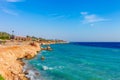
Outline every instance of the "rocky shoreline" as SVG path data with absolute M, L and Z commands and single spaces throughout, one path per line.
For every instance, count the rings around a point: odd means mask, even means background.
M 41 51 L 40 44 L 36 42 L 32 43 L 34 42 L 29 42 L 31 43 L 25 43 L 21 45 L 4 46 L 0 46 L 0 66 L 1 64 L 0 69 L 0 75 L 6 80 L 29 80 L 26 76 L 24 72 L 23 71 L 23 67 L 25 64 L 22 60 L 23 58 L 28 59 L 30 59 L 36 56 L 38 51 Z
M 6 43 L 2 45 L 1 43 L 0 46 L 0 76 L 1 76 L 6 80 L 31 80 L 26 76 L 27 72 L 26 74 L 27 71 L 23 71 L 25 63 L 24 64 L 23 59 L 30 59 L 35 57 L 38 53 L 39 52 L 42 50 L 52 50 L 52 49 L 49 45 L 52 44 L 62 43 L 66 43 L 67 42 L 57 41 L 59 42 L 54 41 L 46 42 L 47 41 L 42 42 L 32 41 L 8 41 L 10 40 L 6 41 Z M 41 45 L 47 45 L 45 48 L 42 48 Z

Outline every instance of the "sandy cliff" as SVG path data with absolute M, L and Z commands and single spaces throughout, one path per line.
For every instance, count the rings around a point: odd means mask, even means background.
M 6 80 L 28 80 L 25 76 L 25 75 L 22 70 L 23 70 L 23 66 L 24 64 L 21 60 L 21 58 L 29 58 L 27 59 L 34 57 L 36 54 L 37 56 L 37 51 L 40 51 L 41 49 L 39 44 L 37 43 L 31 43 L 29 44 L 20 45 L 6 46 L 0 46 L 0 75 L 2 75 L 5 79 Z

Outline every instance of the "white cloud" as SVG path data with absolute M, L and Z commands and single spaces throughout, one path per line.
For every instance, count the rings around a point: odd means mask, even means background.
M 2 8 L 2 10 L 4 13 L 16 16 L 19 14 L 13 11 L 8 9 Z
M 94 24 L 90 24 L 90 26 L 94 26 Z
M 22 1 L 24 0 L 0 0 L 0 11 L 1 11 L 7 14 L 17 16 L 18 14 L 18 13 L 15 6 L 14 5 L 7 3 L 9 2 L 13 2 Z M 13 10 L 14 9 L 16 10 Z
M 94 23 L 102 22 L 107 21 L 109 20 L 98 16 L 94 14 L 88 14 L 88 12 L 82 12 L 80 13 L 83 17 L 82 23 L 87 24 L 92 24 L 93 27 Z
M 93 15 L 85 15 L 84 18 L 84 23 L 93 23 L 97 22 L 106 21 L 106 19 L 99 17 L 97 15 L 91 14 Z
M 60 15 L 57 13 L 52 13 L 54 14 L 50 14 L 47 16 L 51 17 L 52 20 L 62 19 L 67 17 L 69 16 L 64 15 Z
M 89 13 L 87 12 L 80 12 L 81 15 L 87 15 Z
M 8 2 L 20 2 L 22 0 L 5 0 Z

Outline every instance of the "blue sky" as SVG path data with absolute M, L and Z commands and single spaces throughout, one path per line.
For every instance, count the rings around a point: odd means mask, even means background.
M 12 30 L 14 30 L 16 35 L 26 36 L 27 35 L 35 36 L 40 37 L 51 39 L 61 39 L 69 41 L 109 41 L 116 42 L 120 41 L 120 0 L 0 0 L 0 31 L 3 31 L 11 33 Z

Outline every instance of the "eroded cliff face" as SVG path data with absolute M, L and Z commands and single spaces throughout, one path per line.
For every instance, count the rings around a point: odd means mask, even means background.
M 24 63 L 19 59 L 24 58 L 25 58 L 29 59 L 37 55 L 37 52 L 41 50 L 40 45 L 37 43 L 30 43 L 28 44 L 20 45 L 6 46 L 2 47 L 4 46 L 0 46 L 0 75 L 2 75 L 5 79 L 6 80 L 28 80 L 25 76 L 25 75 L 22 70 L 23 70 L 23 67 Z

